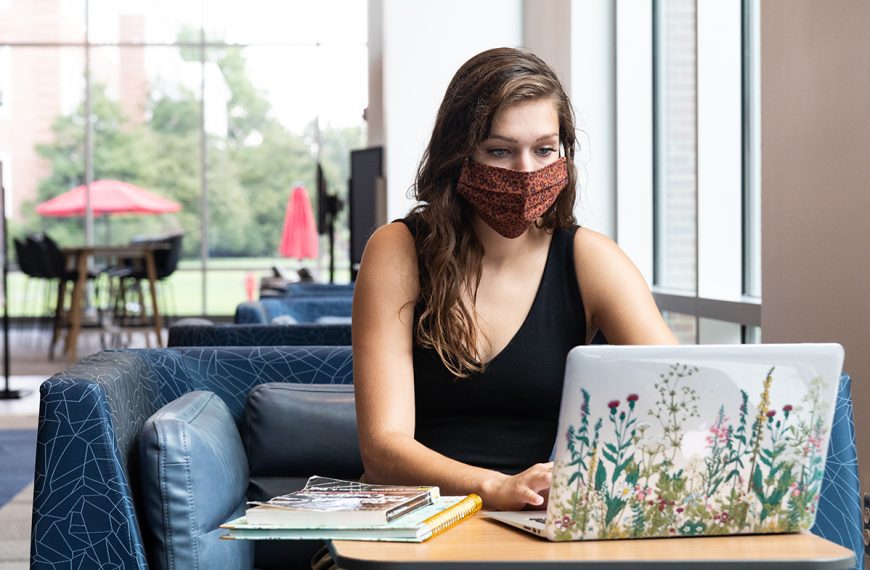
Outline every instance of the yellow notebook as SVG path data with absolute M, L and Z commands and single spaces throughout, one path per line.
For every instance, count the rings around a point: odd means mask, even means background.
M 392 521 L 384 525 L 376 525 L 364 528 L 335 526 L 331 528 L 288 528 L 275 525 L 249 525 L 244 517 L 237 518 L 220 526 L 229 532 L 220 538 L 244 540 L 298 540 L 319 539 L 418 542 L 423 542 L 447 530 L 478 511 L 482 505 L 482 499 L 474 493 L 466 496 L 449 496 L 436 498 L 434 503 Z

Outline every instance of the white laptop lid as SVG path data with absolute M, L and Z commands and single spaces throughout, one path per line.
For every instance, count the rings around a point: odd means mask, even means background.
M 807 529 L 813 525 L 820 490 L 844 351 L 838 343 L 777 345 L 678 346 L 660 347 L 618 346 L 584 346 L 573 349 L 568 356 L 545 533 L 552 540 L 567 540 L 783 532 Z

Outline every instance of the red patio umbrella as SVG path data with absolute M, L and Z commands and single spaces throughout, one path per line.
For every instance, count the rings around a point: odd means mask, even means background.
M 125 213 L 146 214 L 159 214 L 177 212 L 182 208 L 178 203 L 150 192 L 128 182 L 102 179 L 90 183 L 90 201 L 94 216 Z M 38 205 L 36 209 L 37 213 L 43 216 L 65 217 L 86 215 L 85 197 L 86 185 L 80 185 Z
M 311 205 L 307 192 L 303 187 L 297 186 L 293 190 L 287 205 L 279 252 L 284 257 L 316 259 L 318 255 L 318 236 Z

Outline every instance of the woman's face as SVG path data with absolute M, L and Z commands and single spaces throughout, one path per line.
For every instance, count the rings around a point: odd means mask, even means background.
M 518 171 L 528 172 L 538 170 L 556 161 L 559 157 L 559 122 L 556 104 L 551 98 L 542 98 L 505 106 L 498 110 L 494 116 L 492 126 L 487 138 L 482 141 L 471 157 L 476 163 Z

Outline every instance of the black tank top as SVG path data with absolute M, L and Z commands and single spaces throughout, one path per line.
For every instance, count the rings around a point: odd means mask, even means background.
M 461 462 L 510 474 L 519 473 L 535 463 L 548 461 L 555 441 L 567 353 L 575 346 L 586 343 L 585 314 L 574 267 L 573 245 L 576 227 L 568 230 L 556 229 L 552 238 L 544 271 L 537 293 L 526 319 L 506 347 L 489 362 L 483 373 L 459 379 L 448 371 L 434 350 L 414 346 L 413 357 L 416 415 L 415 438 L 429 448 Z M 401 219 L 414 235 L 417 229 L 413 220 Z M 414 317 L 419 315 L 419 303 Z

